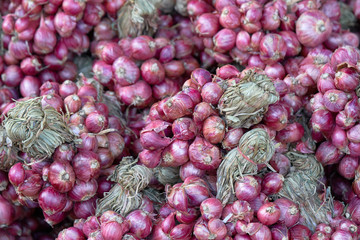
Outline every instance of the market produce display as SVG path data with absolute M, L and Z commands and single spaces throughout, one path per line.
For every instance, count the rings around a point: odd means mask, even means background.
M 360 21 L 360 0 L 2 0 L 0 7 L 0 240 L 86 240 L 287 240 L 360 240 Z

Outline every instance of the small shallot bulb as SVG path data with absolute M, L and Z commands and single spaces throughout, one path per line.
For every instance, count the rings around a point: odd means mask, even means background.
M 196 126 L 194 122 L 191 118 L 183 117 L 184 118 L 179 118 L 174 121 L 172 125 L 172 131 L 174 135 L 175 138 L 182 140 L 190 140 L 194 138 L 195 138 L 197 131 Z
M 205 139 L 211 143 L 214 144 L 220 143 L 223 139 L 225 135 L 225 124 L 224 120 L 217 116 L 210 116 L 204 121 L 202 131 Z
M 333 77 L 328 73 L 324 73 L 322 74 L 321 74 L 317 82 L 317 87 L 319 91 L 320 92 L 324 94 L 325 92 L 329 90 L 334 89 L 336 88 Z
M 237 147 L 238 143 L 244 132 L 241 128 L 233 128 L 226 132 L 226 133 L 222 142 L 222 147 L 227 150 L 230 150 L 236 147 Z
M 331 137 L 331 141 L 333 145 L 343 152 L 347 153 L 349 152 L 348 145 L 349 144 L 349 140 L 347 137 L 346 131 L 340 127 L 336 125 L 332 132 Z
M 40 27 L 36 30 L 34 37 L 34 51 L 40 54 L 46 54 L 51 53 L 54 49 L 56 45 L 57 41 L 55 31 L 51 30 L 45 23 L 44 17 L 41 17 Z
M 168 45 L 162 48 L 160 53 L 159 60 L 161 63 L 165 63 L 169 62 L 175 58 L 176 50 L 175 51 L 175 46 L 171 44 Z
M 350 156 L 346 155 L 348 156 L 343 157 L 340 162 L 338 166 L 338 171 L 341 176 L 345 178 L 350 180 L 354 178 L 355 176 L 356 169 L 357 169 L 359 165 L 358 159 L 359 158 Z
M 346 93 L 342 91 L 334 89 L 332 90 L 327 90 L 323 96 L 323 103 L 326 108 L 330 111 L 334 112 L 338 112 L 344 109 L 348 99 Z
M 34 172 L 35 168 L 34 166 L 34 170 L 26 170 L 26 177 L 23 183 L 22 183 L 18 186 L 17 187 L 18 193 L 26 197 L 33 197 L 37 196 L 42 187 L 43 183 L 43 182 L 39 173 L 38 175 L 35 171 Z
M 246 231 L 250 236 L 252 240 L 261 240 L 259 239 L 266 240 L 271 240 L 271 232 L 269 228 L 267 226 L 260 223 L 252 222 L 253 223 L 249 223 L 246 228 Z
M 219 101 L 219 100 L 223 94 L 223 90 L 219 85 L 219 84 L 212 82 L 208 83 L 206 83 L 202 88 L 201 92 L 201 96 L 204 102 L 211 103 L 209 104 L 217 105 Z
M 225 65 L 216 69 L 216 76 L 222 79 L 229 79 L 238 77 L 240 75 L 240 71 L 235 66 L 231 65 Z
M 48 180 L 55 189 L 62 193 L 63 193 L 67 192 L 71 190 L 75 183 L 75 173 L 72 167 L 68 161 L 55 161 L 49 166 Z
M 206 84 L 206 83 L 211 82 L 212 78 L 211 73 L 208 71 L 202 68 L 196 68 L 191 74 L 191 82 L 200 88 Z
M 204 13 L 197 18 L 195 24 L 195 30 L 198 35 L 202 37 L 212 37 L 217 33 L 220 26 L 219 25 L 219 20 L 218 16 L 212 13 Z
M 215 110 L 210 104 L 205 102 L 201 102 L 195 106 L 193 113 L 193 120 L 194 120 L 196 124 L 202 124 L 203 121 L 210 116 L 215 115 L 217 115 Z
M 196 239 L 203 240 L 212 239 L 217 240 L 224 239 L 227 233 L 227 229 L 224 223 L 219 219 L 213 218 L 206 225 L 206 222 L 200 222 L 194 226 L 194 234 L 196 237 Z
M 69 199 L 75 202 L 85 201 L 88 200 L 94 196 L 97 192 L 98 184 L 96 180 L 94 179 L 89 180 L 91 181 L 85 182 L 80 180 L 76 180 L 76 182 L 73 188 L 68 193 L 68 195 Z
M 264 70 L 266 74 L 267 75 L 271 78 L 277 80 L 283 79 L 285 77 L 286 73 L 284 66 L 280 63 L 274 63 L 276 64 L 268 65 L 266 66 Z M 275 87 L 279 93 L 280 94 L 282 94 L 280 90 L 279 92 L 276 86 Z M 279 84 L 279 81 L 278 82 Z M 274 84 L 275 86 L 275 83 Z
M 149 84 L 142 80 L 140 80 L 131 85 L 119 88 L 116 92 L 117 97 L 124 103 L 127 105 L 131 105 L 135 107 L 142 108 L 146 107 L 151 101 L 152 99 L 152 92 L 151 87 Z
M 280 208 L 280 215 L 279 222 L 284 224 L 286 227 L 290 227 L 297 223 L 300 217 L 300 213 L 299 209 L 295 203 L 285 198 L 280 198 L 274 201 L 274 203 Z
M 358 124 L 354 126 L 347 131 L 347 136 L 348 140 L 354 143 L 359 143 L 360 141 L 359 130 L 360 132 L 360 124 Z
M 283 31 L 278 33 L 283 38 L 285 42 L 287 47 L 286 56 L 288 57 L 297 56 L 300 52 L 302 48 L 301 49 L 301 45 L 299 42 L 295 33 L 291 31 Z
M 262 61 L 267 64 L 273 64 L 281 60 L 285 57 L 287 51 L 287 47 L 285 42 L 283 38 L 278 34 L 274 34 L 270 33 L 271 34 L 267 34 L 261 39 L 260 46 L 260 56 Z
M 205 199 L 209 198 L 210 192 L 208 185 L 204 180 L 198 177 L 192 176 L 190 176 L 184 180 L 183 186 L 185 190 L 188 200 L 189 205 L 198 207 Z
M 142 35 L 135 38 L 131 41 L 131 53 L 133 58 L 137 60 L 146 60 L 151 58 L 155 56 L 156 52 L 156 44 L 153 38 L 152 38 L 148 36 Z
M 127 86 L 135 83 L 140 77 L 140 70 L 133 60 L 131 58 L 124 56 L 122 56 L 115 60 L 115 61 L 112 65 L 112 70 L 114 74 L 115 79 L 115 83 L 119 84 L 122 86 Z
M 107 239 L 111 240 L 122 239 L 122 237 L 124 233 L 124 223 L 119 222 L 115 220 L 111 221 L 101 222 L 101 234 L 100 239 Z
M 213 7 L 204 1 L 202 1 L 192 0 L 187 3 L 187 7 L 186 8 L 189 15 L 189 16 L 194 17 L 201 15 L 203 13 L 209 12 L 213 11 Z
M 67 198 L 66 195 L 55 190 L 54 187 L 50 186 L 46 188 L 45 188 L 40 192 L 38 200 L 39 204 L 41 208 L 46 214 L 51 215 L 58 213 L 65 207 L 67 202 Z
M 98 112 L 93 112 L 86 117 L 85 124 L 86 128 L 90 131 L 94 133 L 98 133 L 101 131 L 106 129 L 108 124 L 108 118 L 102 114 Z
M 25 75 L 29 75 L 33 76 L 37 74 L 41 71 L 41 66 L 42 66 L 40 61 L 37 57 L 33 56 L 25 58 L 21 61 L 20 67 L 22 71 Z
M 79 96 L 75 94 L 74 95 L 70 95 L 65 98 L 64 101 L 65 108 L 71 113 L 75 113 L 80 110 L 82 103 L 81 105 L 81 100 Z
M 223 207 L 221 201 L 215 198 L 208 198 L 201 203 L 200 207 L 200 211 L 203 219 L 207 220 L 207 221 L 213 218 L 220 218 L 222 214 Z
M 298 224 L 290 228 L 290 234 L 292 238 L 297 239 L 309 239 L 311 235 L 311 232 L 308 227 L 305 226 L 300 224 Z
M 288 112 L 284 105 L 282 104 L 271 104 L 273 105 L 269 105 L 268 111 L 266 113 L 263 118 L 264 122 L 270 129 L 274 130 L 279 131 L 286 127 L 288 120 Z
M 188 210 L 184 212 L 185 211 L 177 211 L 176 214 L 176 218 L 180 223 L 189 224 L 193 223 L 198 217 L 199 213 L 199 211 L 197 209 L 193 208 L 189 208 Z
M 113 42 L 106 42 L 101 50 L 100 57 L 100 59 L 106 63 L 107 64 L 113 64 L 115 60 L 123 54 L 123 53 L 120 46 L 117 43 Z
M 273 167 L 275 171 L 285 176 L 290 170 L 291 164 L 289 159 L 284 155 L 280 153 L 275 153 L 269 163 Z
M 332 25 L 330 20 L 322 11 L 318 10 L 311 10 L 303 13 L 298 19 L 296 23 L 296 34 L 300 43 L 307 47 L 315 47 L 327 40 L 330 35 L 332 31 Z
M 232 29 L 234 29 L 240 26 L 240 20 L 241 14 L 238 8 L 239 7 L 228 5 L 226 5 L 222 10 L 219 19 L 220 24 L 225 28 Z M 220 1 L 215 1 L 218 2 Z
M 77 178 L 83 181 L 89 181 L 93 178 L 97 178 L 99 176 L 100 172 L 100 162 L 99 158 L 97 154 L 93 152 L 84 150 L 76 154 L 72 160 L 72 164 Z
M 221 156 L 219 148 L 217 146 L 213 145 L 205 139 L 198 136 L 190 146 L 189 149 L 189 153 L 190 161 L 198 168 L 204 170 L 213 170 L 217 169 L 221 162 Z
M 49 94 L 51 95 L 46 95 L 42 97 L 41 104 L 43 108 L 48 107 L 53 107 L 56 111 L 61 112 L 63 111 L 64 105 L 63 101 L 59 95 L 55 94 Z
M 276 224 L 271 227 L 272 240 L 277 240 L 290 239 L 290 236 L 289 231 L 287 227 L 281 224 Z M 313 240 L 312 238 L 311 240 Z
M 359 84 L 359 76 L 355 69 L 349 68 L 342 68 L 344 69 L 340 69 L 335 75 L 334 81 L 336 88 L 337 88 L 346 92 L 350 92 L 355 90 Z
M 310 125 L 313 131 L 318 132 L 324 133 L 328 133 L 333 129 L 334 125 L 334 118 L 330 111 L 322 109 L 318 109 L 320 110 L 315 111 L 312 116 L 310 120 Z
M 140 140 L 142 145 L 144 149 L 153 150 L 164 148 L 170 144 L 172 140 L 168 137 L 167 137 L 165 133 L 167 129 L 171 127 L 171 124 L 167 122 L 159 120 L 155 120 L 151 122 L 140 132 Z
M 69 80 L 65 80 L 59 87 L 59 95 L 63 98 L 65 98 L 70 95 L 76 94 L 78 90 L 78 87 L 77 87 L 75 82 Z
M 184 62 L 179 60 L 173 60 L 169 62 L 164 64 L 164 68 L 166 76 L 170 78 L 174 78 L 181 77 L 184 73 L 185 75 L 186 70 L 184 66 Z
M 351 233 L 345 230 L 336 230 L 331 236 L 331 240 L 350 240 L 354 239 L 351 234 Z
M 261 186 L 259 182 L 252 176 L 245 176 L 236 181 L 235 186 L 235 193 L 238 200 L 251 201 L 255 199 L 260 193 L 261 189 Z
M 161 166 L 166 167 L 178 167 L 186 163 L 189 159 L 188 152 L 189 148 L 189 144 L 188 141 L 185 141 L 176 139 L 168 146 L 162 151 L 161 162 Z
M 17 186 L 24 182 L 25 178 L 25 171 L 24 166 L 21 162 L 14 164 L 10 169 L 8 175 L 9 180 L 12 185 Z
M 76 18 L 75 16 L 71 16 L 63 12 L 60 11 L 56 13 L 54 20 L 54 25 L 57 32 L 61 37 L 69 37 L 72 33 L 76 26 Z
M 257 217 L 261 223 L 262 223 L 269 226 L 277 222 L 280 218 L 281 212 L 279 206 L 275 205 L 277 204 L 273 202 L 268 202 L 270 203 L 266 203 L 260 207 L 260 208 L 257 212 Z
M 276 30 L 280 25 L 280 18 L 278 10 L 276 7 L 277 6 L 268 6 L 264 8 L 261 21 L 263 29 L 266 30 Z
M 25 76 L 21 82 L 20 85 L 20 92 L 23 97 L 34 97 L 39 96 L 40 91 L 39 89 L 41 84 L 38 78 L 31 76 Z
M 237 35 L 236 42 L 236 46 L 239 50 L 244 52 L 251 51 L 252 51 L 250 44 L 251 44 L 251 37 L 249 33 L 245 31 L 240 31 Z
M 284 180 L 284 176 L 278 173 L 272 172 L 271 173 L 267 173 L 264 177 L 261 186 L 261 191 L 266 194 L 269 195 L 278 193 L 282 188 Z
M 4 84 L 9 87 L 15 87 L 19 86 L 23 78 L 23 74 L 19 66 L 15 65 L 9 65 L 5 70 L 3 74 L 1 74 L 1 79 Z
M 304 134 L 304 129 L 302 125 L 299 123 L 292 123 L 290 124 L 289 124 L 283 129 L 278 132 L 277 133 L 276 138 L 279 142 L 290 143 L 300 141 Z
M 216 33 L 216 34 L 213 38 L 214 45 L 214 49 L 215 51 L 223 53 L 228 51 L 232 49 L 235 46 L 236 34 L 233 30 L 225 28 Z
M 81 229 L 84 233 L 86 236 L 90 236 L 91 233 L 100 229 L 100 223 L 97 217 L 96 216 L 92 216 L 88 218 L 82 223 L 84 225 L 80 226 L 79 225 L 79 229 Z M 79 223 L 78 221 L 77 223 Z
M 73 158 L 75 154 L 75 152 L 74 147 L 73 147 L 69 144 L 63 144 L 56 148 L 56 149 L 52 157 L 55 162 L 56 160 L 63 161 L 71 161 Z
M 155 85 L 161 83 L 165 78 L 165 72 L 164 68 L 161 63 L 157 60 L 153 58 L 152 59 L 146 60 L 141 66 L 141 73 L 143 80 L 152 85 Z
M 325 166 L 328 165 L 334 164 L 340 161 L 340 160 L 343 155 L 340 151 L 340 150 L 335 147 L 330 141 L 324 141 L 326 142 L 322 142 L 318 147 L 315 154 L 316 159 Z
M 173 185 L 170 189 L 166 189 L 167 201 L 168 202 L 170 206 L 179 211 L 186 211 L 188 208 L 188 203 L 186 193 L 181 183 L 180 183 Z
M 79 229 L 75 227 L 70 227 L 65 229 L 60 232 L 57 238 L 59 240 L 64 240 L 71 239 L 84 240 L 86 239 L 83 232 Z
M 139 159 L 142 164 L 149 168 L 154 168 L 158 166 L 160 164 L 161 160 L 161 153 L 162 153 L 161 149 L 153 150 L 143 149 L 139 154 Z
M 174 42 L 176 53 L 175 57 L 178 59 L 184 59 L 191 56 L 191 55 L 193 48 L 193 42 L 186 38 L 182 39 L 176 40 Z
M 205 175 L 205 170 L 201 170 L 194 166 L 194 164 L 190 161 L 184 164 L 180 167 L 180 178 L 184 181 L 187 177 L 191 176 L 202 177 Z
M 126 216 L 126 219 L 129 221 L 130 227 L 129 231 L 135 234 L 138 238 L 143 239 L 145 238 L 151 233 L 152 229 L 152 222 L 150 217 L 148 214 L 141 210 L 135 210 Z
M 165 101 L 164 106 L 162 110 L 167 118 L 171 120 L 174 120 L 185 116 L 191 114 L 193 107 L 194 109 L 194 104 L 190 96 L 182 92 L 179 92 L 179 93 L 172 97 L 171 97 Z

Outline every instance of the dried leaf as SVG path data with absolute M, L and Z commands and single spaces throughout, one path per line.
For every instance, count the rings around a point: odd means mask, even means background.
M 340 22 L 342 29 L 347 30 L 352 27 L 353 27 L 357 24 L 357 20 L 356 16 L 355 16 L 352 8 L 347 4 L 339 1 L 340 7 L 340 11 L 341 13 L 340 18 Z
M 140 35 L 153 35 L 157 29 L 157 25 L 158 15 L 155 7 L 152 1 L 146 0 L 129 0 L 119 9 L 117 16 L 117 22 L 118 34 L 119 38 L 130 37 L 136 37 Z
M 189 0 L 176 0 L 175 9 L 180 15 L 184 16 L 188 16 L 187 8 L 187 4 Z
M 7 171 L 19 160 L 17 153 L 18 153 L 17 149 L 13 148 L 12 145 L 12 141 L 7 137 L 5 129 L 2 126 L 0 129 L 0 170 Z
M 164 13 L 171 13 L 174 9 L 175 3 L 178 1 L 174 0 L 153 0 L 153 2 L 156 8 L 160 10 Z
M 159 182 L 164 185 L 168 184 L 173 185 L 177 183 L 181 182 L 180 176 L 179 173 L 179 169 L 177 166 L 176 168 L 172 167 L 162 167 L 160 166 L 154 169 L 154 175 Z

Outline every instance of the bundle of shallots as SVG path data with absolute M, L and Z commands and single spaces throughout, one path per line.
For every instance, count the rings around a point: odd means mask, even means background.
M 283 186 L 278 195 L 293 201 L 298 204 L 302 218 L 301 223 L 307 226 L 310 230 L 314 231 L 317 225 L 321 223 L 329 223 L 328 213 L 331 211 L 330 199 L 326 196 L 324 200 L 319 197 L 317 189 L 321 183 L 320 181 L 324 174 L 324 170 L 320 162 L 317 161 L 314 155 L 308 154 L 301 154 L 293 152 L 289 152 L 285 155 L 290 159 L 292 166 L 292 171 L 285 176 Z
M 97 207 L 96 211 L 96 215 L 100 215 L 104 212 L 108 210 L 112 210 L 124 216 L 125 216 L 134 209 L 138 209 L 141 204 L 143 197 L 141 191 L 145 189 L 148 185 L 153 175 L 152 170 L 142 165 L 137 164 L 138 161 L 133 159 L 132 157 L 125 157 L 116 168 L 114 172 L 110 177 L 111 181 L 117 182 L 108 193 L 105 193 L 105 197 L 99 201 Z
M 239 179 L 246 175 L 253 175 L 257 174 L 258 168 L 258 164 L 267 164 L 272 157 L 275 151 L 275 149 L 268 134 L 264 129 L 256 128 L 245 133 L 240 140 L 237 148 L 232 149 L 224 158 L 217 171 L 217 198 L 221 200 L 224 206 L 235 196 L 235 182 Z
M 238 82 L 233 85 L 228 87 L 219 101 L 218 107 L 221 113 L 230 127 L 238 128 L 240 127 L 247 128 L 260 122 L 267 111 L 270 104 L 276 103 L 279 99 L 278 94 L 270 78 L 266 74 L 257 73 L 254 69 L 249 71 L 246 71 L 245 76 Z
M 117 14 L 117 24 L 118 34 L 120 38 L 129 37 L 127 36 L 135 37 L 143 34 L 152 36 L 151 35 L 155 33 L 157 26 L 157 21 L 158 15 L 155 7 L 152 1 L 142 0 L 130 0 L 125 3 L 119 10 Z
M 9 110 L 3 122 L 3 127 L 5 128 L 7 137 L 11 140 L 13 146 L 19 150 L 24 152 L 35 158 L 42 159 L 51 156 L 57 147 L 66 142 L 68 143 L 74 141 L 75 136 L 71 132 L 65 121 L 64 116 L 54 108 L 49 106 L 42 98 L 34 98 L 16 102 L 15 107 Z M 51 99 L 52 95 L 47 95 L 45 99 Z

